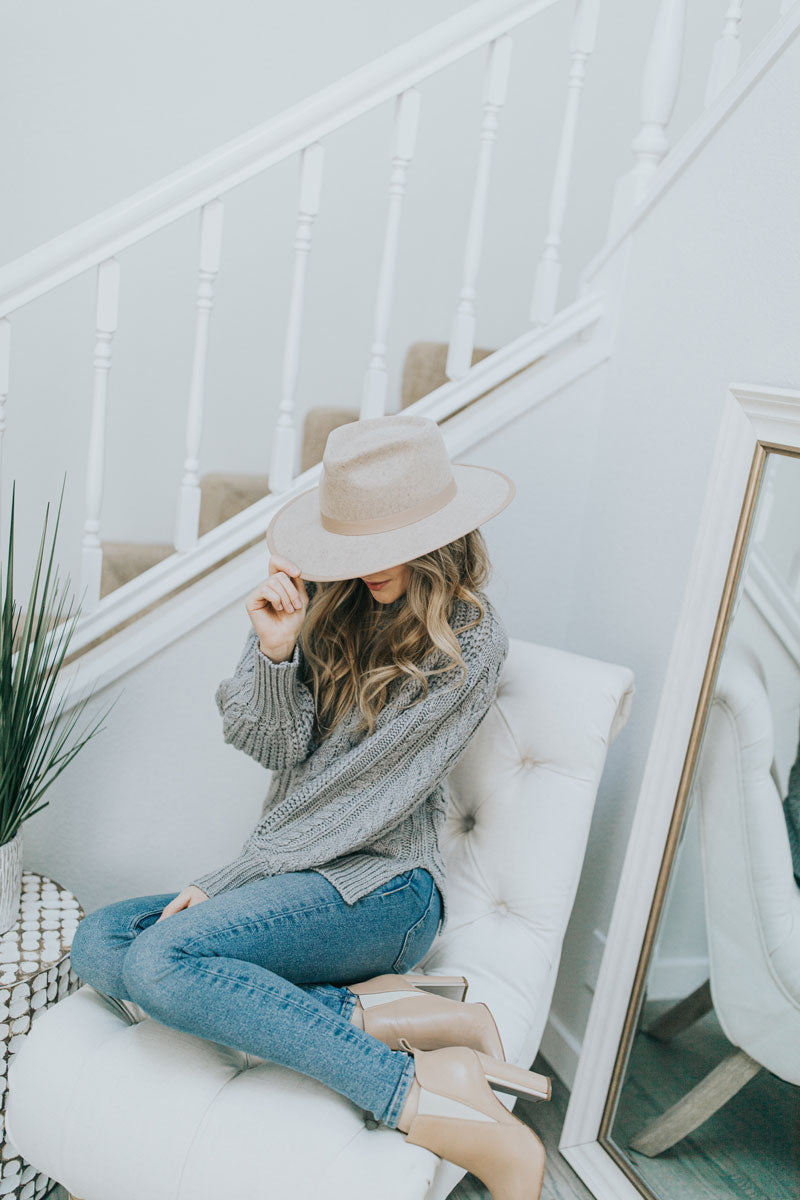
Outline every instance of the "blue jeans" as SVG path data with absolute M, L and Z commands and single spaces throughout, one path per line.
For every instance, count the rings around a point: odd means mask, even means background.
M 408 971 L 419 962 L 435 939 L 441 912 L 441 896 L 429 872 L 419 866 L 394 877 L 351 905 L 345 902 L 331 882 L 314 869 L 263 877 L 156 920 L 177 893 L 153 894 L 115 902 L 88 913 L 78 924 L 69 956 L 76 975 L 102 993 L 134 1002 L 160 1023 L 289 1067 L 320 1080 L 393 1129 L 414 1078 L 413 1055 L 391 1048 L 349 1022 L 357 998 L 346 986 L 382 973 Z

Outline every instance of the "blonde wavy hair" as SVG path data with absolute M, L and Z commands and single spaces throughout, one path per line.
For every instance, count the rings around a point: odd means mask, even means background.
M 461 668 L 461 682 L 466 678 L 466 668 L 455 633 L 471 628 L 484 617 L 485 607 L 477 593 L 490 578 L 491 566 L 485 541 L 479 529 L 406 563 L 411 572 L 402 604 L 393 609 L 376 601 L 360 578 L 315 584 L 299 637 L 316 706 L 316 738 L 322 742 L 356 704 L 361 711 L 361 727 L 370 733 L 393 688 L 409 678 L 418 680 L 424 690 L 414 703 L 419 703 L 428 693 L 428 677 Z M 454 631 L 449 623 L 456 598 L 466 600 L 479 608 L 476 618 Z M 445 657 L 445 666 L 425 672 L 420 664 L 435 649 Z

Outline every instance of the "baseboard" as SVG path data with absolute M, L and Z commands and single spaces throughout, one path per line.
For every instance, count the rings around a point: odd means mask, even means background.
M 540 1052 L 547 1061 L 555 1074 L 560 1078 L 567 1088 L 571 1091 L 574 1081 L 581 1049 L 581 1043 L 555 1014 L 550 1012 L 540 1045 Z

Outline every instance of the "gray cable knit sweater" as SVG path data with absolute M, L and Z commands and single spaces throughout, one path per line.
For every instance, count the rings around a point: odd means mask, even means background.
M 190 881 L 212 896 L 267 875 L 313 868 L 330 881 L 349 904 L 399 873 L 420 865 L 430 871 L 443 898 L 439 933 L 447 923 L 446 874 L 439 843 L 449 795 L 446 777 L 491 707 L 509 646 L 507 630 L 485 593 L 479 593 L 487 611 L 478 625 L 456 635 L 468 671 L 465 682 L 457 669 L 429 679 L 429 695 L 413 707 L 399 711 L 423 692 L 419 682 L 409 679 L 397 681 L 371 735 L 355 729 L 359 715 L 356 708 L 319 744 L 313 737 L 314 702 L 299 642 L 290 659 L 277 664 L 262 653 L 254 628 L 249 631 L 233 676 L 220 682 L 214 697 L 223 719 L 223 738 L 273 772 L 259 822 L 233 861 Z M 450 622 L 454 631 L 478 614 L 474 605 L 457 599 Z M 420 665 L 424 671 L 446 663 L 443 654 L 435 648 Z M 310 598 L 316 585 L 305 581 Z M 403 595 L 392 606 L 404 603 Z

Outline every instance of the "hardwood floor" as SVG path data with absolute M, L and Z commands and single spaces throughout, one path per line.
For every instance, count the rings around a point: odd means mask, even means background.
M 630 1139 L 684 1095 L 733 1050 L 712 1011 L 666 1044 L 640 1033 L 636 1036 L 612 1131 L 614 1143 L 622 1149 L 659 1200 L 687 1200 L 706 1196 L 719 1200 L 796 1200 L 800 1192 L 800 1090 L 763 1069 L 710 1118 L 675 1146 L 652 1158 L 628 1149 Z

